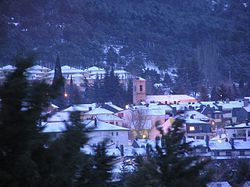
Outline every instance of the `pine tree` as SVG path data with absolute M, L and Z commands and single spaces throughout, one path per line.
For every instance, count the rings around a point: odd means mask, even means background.
M 98 187 L 106 187 L 111 186 L 111 182 L 110 184 L 112 174 L 111 172 L 113 165 L 112 167 L 112 162 L 114 158 L 113 156 L 108 156 L 107 153 L 106 141 L 102 141 L 104 142 L 99 143 L 95 149 L 94 151 L 94 155 L 90 157 L 87 163 L 86 162 L 81 166 L 83 166 L 81 170 L 80 176 L 77 182 L 77 186 L 81 186 Z
M 47 144 L 48 148 L 42 152 L 39 152 L 34 158 L 37 163 L 41 177 L 41 179 L 38 186 L 51 186 L 55 187 L 66 186 L 73 186 L 78 179 L 80 169 L 84 163 L 87 164 L 88 160 L 86 159 L 86 155 L 79 150 L 87 143 L 88 139 L 86 134 L 84 130 L 84 125 L 81 123 L 80 114 L 79 112 L 74 112 L 70 114 L 70 122 L 65 124 L 66 130 L 61 136 L 54 140 L 50 140 Z
M 132 80 L 131 78 L 128 82 L 127 90 L 125 90 L 125 97 L 124 95 L 125 99 L 125 104 L 132 104 L 133 102 L 133 85 Z
M 52 84 L 52 88 L 54 89 L 55 95 L 55 99 L 53 100 L 54 104 L 62 108 L 66 107 L 67 103 L 65 97 L 67 97 L 67 95 L 65 95 L 65 82 L 64 77 L 63 77 L 61 68 L 60 59 L 58 55 L 57 56 L 55 66 L 54 72 L 54 76 Z
M 210 96 L 211 94 L 210 100 L 215 101 L 221 100 L 220 99 L 220 97 L 217 90 L 216 86 L 213 86 L 212 91 L 211 89 L 211 93 Z
M 108 186 L 109 181 L 110 182 L 112 174 L 111 172 L 112 168 L 113 167 L 111 163 L 114 157 L 112 156 L 107 156 L 107 146 L 105 141 L 97 145 L 97 148 L 95 149 L 94 158 L 93 157 L 94 163 L 94 173 L 96 173 L 97 179 L 96 177 L 97 186 Z
M 201 86 L 200 91 L 200 100 L 203 101 L 208 101 L 209 99 L 208 91 L 206 87 L 205 86 Z
M 172 80 L 168 73 L 165 73 L 164 78 L 163 82 L 164 80 L 164 85 L 168 87 L 168 88 L 172 88 L 173 86 L 174 85 Z
M 157 151 L 150 156 L 144 161 L 140 162 L 137 170 L 127 183 L 126 182 L 125 186 L 157 186 L 161 187 L 190 186 L 205 186 L 209 179 L 208 173 L 204 172 L 204 168 L 208 161 L 204 161 L 199 158 L 192 155 L 192 149 L 189 143 L 185 143 L 184 138 L 183 121 L 177 119 L 173 124 L 169 132 L 165 134 L 162 131 L 161 145 L 156 145 L 156 149 Z M 143 180 L 139 179 L 143 178 Z
M 109 67 L 113 68 L 117 65 L 119 58 L 119 56 L 115 51 L 113 47 L 110 47 L 107 54 L 107 63 Z
M 111 71 L 106 73 L 104 79 L 103 78 L 103 83 L 101 86 L 102 90 L 101 95 L 102 93 L 102 98 L 104 98 L 104 101 L 110 101 L 117 105 L 122 106 L 126 105 L 125 104 L 124 96 L 125 92 L 125 91 L 120 83 L 119 78 L 119 77 L 115 75 L 114 70 L 115 69 L 111 68 Z
M 50 88 L 48 85 L 42 82 L 32 84 L 28 84 L 25 74 L 26 69 L 32 65 L 32 59 L 27 58 L 25 59 L 21 59 L 16 65 L 17 69 L 7 77 L 6 81 L 0 88 L 0 96 L 1 100 L 0 113 L 0 186 L 37 186 L 37 182 L 40 177 L 36 162 L 33 160 L 33 156 L 36 151 L 44 149 L 44 139 L 47 139 L 41 132 L 43 128 L 40 124 L 42 120 L 41 112 L 48 106 L 51 93 Z
M 137 76 L 141 76 L 143 73 L 143 69 L 145 69 L 145 66 L 143 58 L 139 55 L 135 56 L 133 60 L 131 60 L 133 61 L 129 63 L 126 68 L 132 75 Z
M 71 75 L 70 84 L 66 86 L 66 90 L 67 96 L 66 100 L 68 104 L 68 105 L 72 106 L 72 105 L 81 103 L 82 102 L 82 98 L 81 94 L 82 95 L 79 89 L 73 82 L 72 76 Z
M 250 180 L 250 165 L 248 160 L 238 160 L 236 168 L 236 172 L 234 177 L 233 178 L 233 182 L 235 186 L 237 185 L 241 185 L 245 182 Z

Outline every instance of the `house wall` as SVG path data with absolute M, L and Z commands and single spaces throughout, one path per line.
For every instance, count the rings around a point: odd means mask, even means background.
M 108 139 L 108 143 L 114 143 L 113 147 L 119 146 L 122 145 L 124 146 L 128 146 L 128 131 L 93 131 L 88 134 L 88 136 L 90 139 L 88 143 L 91 145 L 97 144 L 101 142 L 106 139 Z
M 228 134 L 228 138 L 231 139 L 229 138 L 243 138 L 247 140 L 248 141 L 250 141 L 250 128 L 247 128 L 243 129 L 245 128 L 241 128 L 239 129 L 226 129 L 226 134 Z M 242 135 L 242 131 L 244 131 L 244 135 Z M 234 136 L 235 133 L 235 137 Z
M 165 117 L 166 119 L 165 115 L 160 115 L 158 116 L 150 116 L 147 118 L 151 120 L 151 129 L 149 133 L 149 139 L 152 140 L 156 140 L 154 139 L 158 136 L 161 136 L 160 133 L 159 129 L 158 131 L 155 125 L 157 121 L 159 121 L 161 125 L 162 124 L 165 122 Z
M 99 120 L 101 121 L 112 124 L 117 125 L 123 127 L 123 121 L 121 120 Z

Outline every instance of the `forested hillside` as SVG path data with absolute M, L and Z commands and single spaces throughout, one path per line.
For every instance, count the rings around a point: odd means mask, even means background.
M 95 64 L 103 66 L 115 65 L 117 67 L 123 66 L 137 74 L 148 63 L 154 64 L 162 70 L 172 67 L 177 67 L 180 81 L 189 80 L 190 84 L 198 83 L 211 87 L 223 81 L 246 84 L 250 76 L 250 15 L 249 0 L 129 0 L 39 0 L 35 1 L 29 0 L 15 1 L 1 0 L 0 5 L 1 16 L 0 25 L 0 61 L 2 65 L 9 63 L 15 54 L 27 51 L 32 51 L 37 54 L 37 63 L 53 67 L 57 53 L 60 54 L 62 64 L 67 64 L 80 67 L 85 67 Z

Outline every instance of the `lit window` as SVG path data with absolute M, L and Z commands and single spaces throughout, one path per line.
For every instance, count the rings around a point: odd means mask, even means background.
M 189 129 L 189 131 L 195 131 L 195 127 L 194 126 L 190 126 Z

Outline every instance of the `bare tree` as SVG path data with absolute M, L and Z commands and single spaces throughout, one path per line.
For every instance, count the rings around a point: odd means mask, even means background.
M 132 138 L 145 138 L 146 133 L 148 133 L 148 130 L 146 126 L 147 118 L 147 111 L 144 109 L 134 109 L 128 114 L 127 119 L 127 126 L 131 129 L 132 133 Z

